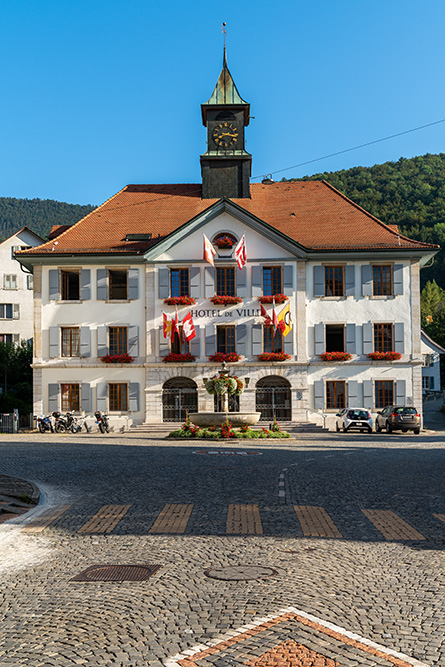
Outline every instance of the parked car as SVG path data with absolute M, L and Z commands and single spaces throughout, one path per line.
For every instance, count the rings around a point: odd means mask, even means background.
M 375 426 L 377 432 L 384 430 L 388 433 L 397 430 L 401 430 L 406 433 L 409 430 L 413 430 L 415 434 L 420 434 L 421 418 L 416 408 L 411 406 L 386 406 L 383 410 L 378 412 L 376 417 Z
M 341 431 L 346 432 L 355 429 L 365 432 L 372 432 L 373 421 L 370 412 L 364 408 L 345 408 L 336 414 L 336 422 L 335 427 L 337 432 Z

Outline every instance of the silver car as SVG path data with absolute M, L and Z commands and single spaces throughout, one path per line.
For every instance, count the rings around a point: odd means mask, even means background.
M 337 433 L 342 429 L 344 433 L 354 429 L 364 432 L 372 432 L 373 428 L 373 421 L 370 412 L 364 408 L 345 408 L 336 414 L 336 421 L 335 426 Z

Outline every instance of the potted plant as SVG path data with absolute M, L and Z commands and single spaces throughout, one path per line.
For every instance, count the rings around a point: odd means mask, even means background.
M 236 296 L 222 295 L 216 295 L 212 297 L 211 296 L 210 300 L 214 305 L 223 306 L 229 306 L 238 304 L 242 303 L 242 299 Z
M 209 361 L 214 362 L 222 363 L 224 361 L 228 363 L 233 363 L 239 361 L 242 356 L 234 352 L 232 353 L 217 353 L 208 357 Z
M 125 353 L 126 354 L 106 355 L 100 358 L 103 363 L 131 363 L 134 361 L 134 357 L 130 356 L 129 354 Z
M 378 361 L 390 361 L 401 360 L 402 354 L 398 352 L 392 351 L 381 352 L 377 351 L 378 352 L 372 352 L 367 355 L 371 360 Z
M 281 362 L 292 359 L 289 354 L 282 352 L 270 352 L 268 353 L 264 353 L 257 355 L 258 361 L 267 362 Z
M 275 301 L 275 304 L 281 304 L 288 300 L 289 298 L 287 295 L 283 294 L 276 294 L 274 295 L 263 295 L 258 297 L 258 301 L 263 304 L 271 304 Z
M 177 296 L 175 297 L 169 297 L 164 299 L 164 304 L 174 306 L 195 305 L 196 303 L 195 298 L 188 296 Z
M 325 352 L 320 355 L 320 357 L 323 361 L 332 362 L 341 362 L 350 360 L 353 356 L 349 353 L 336 351 L 338 352 Z
M 187 363 L 195 361 L 195 357 L 189 353 L 170 353 L 164 357 L 163 360 L 164 363 Z

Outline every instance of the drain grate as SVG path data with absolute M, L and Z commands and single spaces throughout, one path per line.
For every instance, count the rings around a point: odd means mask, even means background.
M 210 578 L 227 581 L 243 581 L 259 579 L 264 579 L 278 574 L 278 572 L 270 567 L 260 566 L 253 566 L 246 565 L 242 566 L 233 566 L 217 568 L 212 568 L 205 570 L 204 574 Z
M 127 581 L 147 581 L 151 576 L 157 572 L 161 566 L 160 564 L 138 565 L 130 565 L 95 565 L 91 566 L 71 579 L 69 581 L 114 581 L 118 582 Z

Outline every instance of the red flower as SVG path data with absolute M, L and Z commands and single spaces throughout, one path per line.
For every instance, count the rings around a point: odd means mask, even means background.
M 291 359 L 291 357 L 289 354 L 281 352 L 275 352 L 273 353 L 264 353 L 257 355 L 259 361 L 268 362 L 281 361 L 285 361 Z
M 219 248 L 232 248 L 234 244 L 235 245 L 236 241 L 232 238 L 228 236 L 223 236 L 214 240 L 214 245 L 215 245 Z
M 209 361 L 214 362 L 221 362 L 225 361 L 226 362 L 231 363 L 239 361 L 241 358 L 240 354 L 234 353 L 217 353 L 208 357 Z
M 338 362 L 351 360 L 352 356 L 350 353 L 344 352 L 336 351 L 334 352 L 325 352 L 320 355 L 320 358 L 324 361 L 333 362 L 337 361 Z
M 166 305 L 170 305 L 174 306 L 179 305 L 192 305 L 196 304 L 196 302 L 194 298 L 189 296 L 178 296 L 174 297 L 169 297 L 163 300 Z
M 290 298 L 289 297 L 283 294 L 277 294 L 273 295 L 266 295 L 260 296 L 258 297 L 258 301 L 263 304 L 272 304 L 274 300 L 276 304 L 281 304 L 288 300 Z
M 241 298 L 236 296 L 222 295 L 216 295 L 212 297 L 211 296 L 210 301 L 215 305 L 219 305 L 223 306 L 234 305 L 238 304 L 242 302 Z
M 368 358 L 375 360 L 389 361 L 393 361 L 401 359 L 402 355 L 401 353 L 393 351 L 382 352 L 374 352 L 367 354 Z
M 121 354 L 119 355 L 106 355 L 100 358 L 103 363 L 130 363 L 134 361 L 134 357 L 133 357 L 128 354 Z
M 196 357 L 188 353 L 170 353 L 163 358 L 163 363 L 175 363 L 194 362 Z

